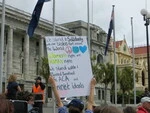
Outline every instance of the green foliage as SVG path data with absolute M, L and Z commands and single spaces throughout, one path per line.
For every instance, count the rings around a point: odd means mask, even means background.
M 48 58 L 44 57 L 42 57 L 41 60 L 41 67 L 39 72 L 42 77 L 43 75 L 44 80 L 45 78 L 46 86 L 46 91 L 47 93 L 48 91 L 48 79 L 50 74 L 49 65 Z M 48 101 L 48 96 L 46 92 L 46 102 L 47 104 Z
M 129 104 L 128 101 L 129 96 L 130 98 L 130 104 L 134 104 L 134 91 L 130 92 L 129 94 L 125 93 L 124 96 L 124 101 L 125 99 L 124 104 Z M 136 91 L 136 102 L 137 104 L 140 103 L 140 99 L 142 98 L 143 91 Z M 122 104 L 122 92 L 118 92 L 117 95 L 117 102 L 118 104 Z
M 113 81 L 114 81 L 114 65 L 109 63 L 105 64 L 99 64 L 98 67 L 99 65 L 99 70 L 97 70 L 96 75 L 96 80 L 100 83 L 105 83 L 103 84 L 107 85 Z
M 122 93 L 128 92 L 133 89 L 134 86 L 133 81 L 133 69 L 132 71 L 131 67 L 124 67 L 122 70 L 120 77 L 119 75 L 120 84 L 120 88 L 122 91 Z
M 46 82 L 47 83 L 48 83 L 48 79 L 50 74 L 48 60 L 48 58 L 44 57 L 41 58 L 41 63 L 40 72 L 39 70 L 40 75 L 42 75 Z
M 105 104 L 106 104 L 107 90 L 106 92 L 109 82 L 110 84 L 113 80 L 114 82 L 114 75 L 113 77 L 114 73 L 114 66 L 112 64 L 108 63 L 106 64 L 97 64 L 92 66 L 93 73 L 95 76 L 97 83 L 104 83 L 105 85 Z

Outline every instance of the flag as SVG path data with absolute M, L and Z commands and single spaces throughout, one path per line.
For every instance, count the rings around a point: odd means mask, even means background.
M 37 4 L 36 5 L 32 14 L 32 18 L 28 26 L 28 28 L 27 32 L 30 38 L 31 37 L 32 37 L 36 27 L 37 27 L 41 12 L 44 2 L 51 1 L 49 0 L 38 0 Z
M 105 54 L 106 56 L 108 48 L 111 36 L 112 31 L 114 28 L 114 24 L 113 26 L 114 20 L 114 10 L 112 10 L 111 18 L 108 31 L 106 44 L 105 51 L 104 55 Z

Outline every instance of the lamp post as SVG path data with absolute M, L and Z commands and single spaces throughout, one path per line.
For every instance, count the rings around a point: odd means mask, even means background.
M 145 24 L 144 24 L 146 27 L 146 34 L 147 48 L 147 62 L 148 76 L 148 88 L 150 92 L 150 68 L 149 55 L 149 40 L 148 27 L 150 23 L 150 13 L 148 13 L 146 9 L 142 9 L 141 12 L 142 16 L 143 14 L 143 19 L 145 22 Z

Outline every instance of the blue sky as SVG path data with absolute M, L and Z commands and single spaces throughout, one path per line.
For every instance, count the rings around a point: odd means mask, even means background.
M 125 38 L 128 44 L 128 46 L 132 46 L 131 27 L 131 17 L 133 17 L 133 21 L 134 41 L 135 46 L 140 46 L 146 44 L 146 32 L 142 15 L 140 13 L 141 9 L 146 8 L 149 12 L 150 10 L 150 3 L 146 2 L 146 0 L 89 0 L 90 2 L 90 22 L 99 26 L 107 33 L 109 25 L 110 18 L 112 9 L 112 5 L 115 5 L 115 30 L 116 40 L 121 40 Z M 79 20 L 83 20 L 83 21 L 87 22 L 87 0 L 55 0 L 56 4 L 56 23 L 60 24 L 63 23 Z M 7 4 L 12 6 L 30 13 L 32 13 L 32 12 L 37 1 L 38 0 L 5 0 Z M 41 17 L 46 19 L 50 21 L 52 21 L 52 12 L 53 0 L 49 1 L 51 2 L 46 2 L 43 7 L 42 14 L 41 12 Z M 1 0 L 0 0 L 1 3 L 3 1 Z

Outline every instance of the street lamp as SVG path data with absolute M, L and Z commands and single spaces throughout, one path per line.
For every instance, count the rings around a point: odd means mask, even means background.
M 149 62 L 150 64 L 149 59 L 149 37 L 148 30 L 148 26 L 150 23 L 150 13 L 148 13 L 146 9 L 142 9 L 141 12 L 142 16 L 143 14 L 143 19 L 145 22 L 145 24 L 144 24 L 146 27 L 146 34 L 147 48 L 147 64 L 148 68 L 147 66 L 148 70 L 148 88 L 150 92 L 150 66 Z

